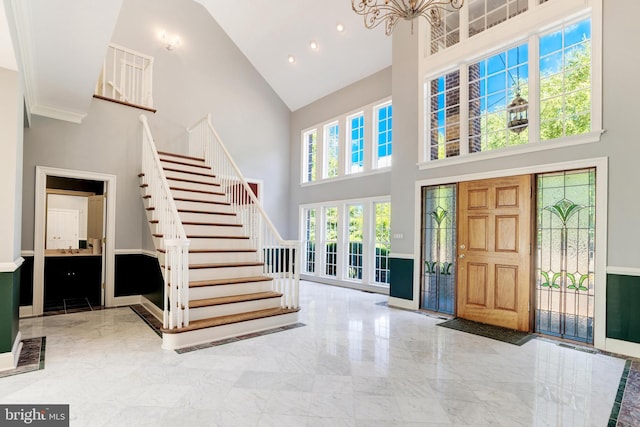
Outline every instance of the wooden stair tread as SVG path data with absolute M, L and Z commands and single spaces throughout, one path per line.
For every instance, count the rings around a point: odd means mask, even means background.
M 169 329 L 162 329 L 162 333 L 172 334 L 197 330 L 212 327 L 236 323 L 263 318 L 281 315 L 298 312 L 299 308 L 294 309 L 282 308 L 273 308 L 269 309 L 255 311 L 217 317 L 206 319 L 191 321 L 189 325 L 183 328 Z
M 204 158 L 194 157 L 186 155 L 176 153 L 172 153 L 163 151 L 157 151 L 158 155 L 161 155 L 170 156 L 182 158 L 204 162 Z
M 169 181 L 174 181 L 191 183 L 207 185 L 216 187 L 220 187 L 221 185 L 222 184 L 212 182 L 202 181 L 191 179 L 172 177 L 167 177 L 165 178 Z
M 183 173 L 193 175 L 200 176 L 204 176 L 214 178 L 217 176 L 215 175 L 210 173 L 200 172 L 186 171 L 178 169 L 167 167 L 163 167 L 163 169 L 166 173 L 166 171 Z
M 225 194 L 226 193 L 214 191 L 202 190 L 184 188 L 174 187 L 170 187 L 170 190 L 180 191 L 184 191 L 189 192 L 207 194 L 224 196 Z
M 161 158 L 160 161 L 162 163 L 169 163 L 181 165 L 186 166 L 190 166 L 198 168 L 209 169 L 209 166 L 205 165 L 200 165 L 187 162 L 183 162 L 178 160 L 174 160 L 165 158 Z M 184 171 L 180 170 L 178 170 L 182 172 Z
M 204 280 L 200 281 L 193 281 L 189 283 L 189 287 L 192 288 L 210 286 L 229 285 L 246 283 L 266 281 L 271 281 L 274 279 L 268 276 L 254 276 L 250 277 L 237 278 L 225 279 Z
M 235 216 L 238 215 L 234 212 L 215 212 L 199 210 L 191 209 L 178 209 L 179 214 L 180 213 L 194 213 L 203 214 L 220 215 Z
M 174 197 L 174 201 L 178 201 L 193 202 L 209 204 L 220 205 L 230 205 L 230 203 L 228 202 L 214 201 L 209 201 L 194 199 L 184 198 L 182 197 L 178 198 Z
M 253 252 L 257 252 L 257 249 L 189 249 L 189 253 L 238 253 Z M 157 251 L 161 253 L 166 253 L 166 249 L 158 249 Z
M 214 235 L 187 235 L 186 238 L 189 239 L 201 239 L 199 238 L 208 239 L 249 239 L 249 237 L 247 236 L 234 236 Z M 159 233 L 155 233 L 151 235 L 154 237 L 161 238 L 165 237 L 163 236 L 165 235 Z
M 185 225 L 193 225 L 206 226 L 227 227 L 240 227 L 244 226 L 242 224 L 232 223 L 221 223 L 209 222 L 189 221 L 183 221 L 182 224 Z
M 190 264 L 188 269 L 197 269 L 218 268 L 246 267 L 263 266 L 264 264 L 263 262 L 253 261 L 240 261 L 236 262 L 211 263 L 197 264 Z
M 242 302 L 254 301 L 266 299 L 282 297 L 283 293 L 268 291 L 270 292 L 262 292 L 256 293 L 235 295 L 222 297 L 193 300 L 189 302 L 189 308 L 198 308 Z

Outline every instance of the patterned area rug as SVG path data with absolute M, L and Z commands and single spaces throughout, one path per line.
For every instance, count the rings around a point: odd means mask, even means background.
M 520 346 L 533 339 L 536 335 L 524 332 L 509 329 L 491 325 L 484 324 L 460 318 L 457 318 L 437 324 L 440 326 L 485 337 L 504 342 Z
M 46 337 L 39 337 L 22 340 L 23 346 L 20 354 L 18 364 L 15 369 L 0 372 L 0 378 L 6 377 L 39 370 L 44 369 L 45 359 Z

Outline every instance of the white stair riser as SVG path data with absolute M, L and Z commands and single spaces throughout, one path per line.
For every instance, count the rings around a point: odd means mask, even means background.
M 161 161 L 163 169 L 164 168 L 174 169 L 183 172 L 188 172 L 201 173 L 212 174 L 211 168 L 206 168 L 189 165 L 186 165 L 168 162 Z
M 252 249 L 250 239 L 216 238 L 191 238 L 189 247 L 193 249 Z
M 233 284 L 197 287 L 193 287 L 189 289 L 189 296 L 191 300 L 200 299 L 224 297 L 229 296 L 255 293 L 271 291 L 272 287 L 273 281 L 263 281 L 261 282 L 250 282 Z
M 187 179 L 207 183 L 217 183 L 216 178 L 212 176 L 199 175 L 203 173 L 210 175 L 213 173 L 207 171 L 203 169 L 202 171 L 198 171 L 198 173 L 192 173 L 179 171 L 169 170 L 165 170 L 165 175 L 168 179 L 171 178 Z M 175 169 L 170 167 L 168 168 Z
M 204 235 L 227 236 L 244 236 L 244 228 L 237 226 L 228 226 L 206 225 L 183 224 L 184 230 L 187 235 Z
M 263 274 L 263 267 L 260 265 L 256 266 L 223 267 L 215 268 L 209 268 L 189 269 L 189 280 L 192 281 L 213 280 L 222 279 L 233 279 L 237 278 L 258 276 Z
M 215 252 L 193 253 L 193 252 L 189 254 L 189 263 L 192 264 L 221 263 L 246 262 L 257 262 L 257 252 Z M 160 262 L 164 262 L 164 254 L 160 252 L 159 255 Z
M 216 223 L 233 224 L 237 224 L 237 215 L 228 215 L 212 213 L 205 213 L 183 212 L 178 212 L 182 222 L 205 222 Z
M 200 201 L 220 202 L 224 203 L 226 200 L 225 194 L 214 194 L 194 192 L 183 190 L 179 190 L 173 189 L 171 191 L 174 198 L 183 198 L 194 199 Z
M 245 334 L 251 333 L 293 324 L 298 322 L 298 312 L 258 319 L 192 331 L 175 334 L 163 334 L 163 339 L 162 348 L 170 350 L 201 344 L 224 339 Z
M 203 159 L 194 159 L 186 158 L 175 156 L 164 154 L 159 154 L 159 159 L 160 157 L 161 162 L 168 161 L 175 161 L 183 163 L 187 163 L 193 165 L 198 165 L 200 166 L 205 164 Z
M 219 185 L 213 185 L 205 183 L 199 183 L 189 182 L 177 180 L 173 180 L 168 177 L 167 178 L 170 187 L 183 188 L 189 190 L 193 190 L 215 192 L 221 192 Z
M 275 297 L 266 299 L 218 305 L 214 306 L 194 308 L 189 308 L 189 317 L 190 321 L 204 319 L 213 317 L 237 314 L 247 312 L 280 307 L 281 305 L 281 297 Z
M 216 204 L 188 201 L 175 200 L 175 205 L 178 210 L 194 210 L 214 213 L 217 212 L 230 213 L 233 211 L 229 205 L 221 204 Z

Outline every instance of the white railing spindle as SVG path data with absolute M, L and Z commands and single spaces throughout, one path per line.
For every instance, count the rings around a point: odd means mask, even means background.
M 284 240 L 274 226 L 236 164 L 230 155 L 211 123 L 210 114 L 188 129 L 190 155 L 204 158 L 207 165 L 211 167 L 233 210 L 241 221 L 253 245 L 258 249 L 260 262 L 264 262 L 263 273 L 272 278 L 272 289 L 283 294 L 281 305 L 286 308 L 299 308 L 299 277 L 301 245 L 300 241 Z
M 189 269 L 188 252 L 189 244 L 165 175 L 145 116 L 141 114 L 140 119 L 143 125 L 142 146 L 142 164 L 143 182 L 146 186 L 147 194 L 151 196 L 149 205 L 153 207 L 153 219 L 157 220 L 156 232 L 160 237 L 160 248 L 165 250 L 164 264 L 162 265 L 163 277 L 165 282 L 164 293 L 164 304 L 163 327 L 169 329 L 185 327 L 189 325 Z
M 95 94 L 110 99 L 148 108 L 152 108 L 152 73 L 153 57 L 135 51 L 110 42 Z

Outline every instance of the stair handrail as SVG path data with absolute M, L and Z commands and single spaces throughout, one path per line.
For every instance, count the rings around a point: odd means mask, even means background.
M 189 135 L 189 149 L 190 155 L 203 158 L 207 166 L 211 167 L 215 175 L 222 181 L 221 185 L 225 191 L 227 198 L 232 204 L 252 206 L 256 211 L 257 217 L 266 224 L 269 235 L 260 233 L 261 226 L 259 221 L 249 212 L 244 212 L 240 219 L 248 229 L 250 236 L 259 249 L 263 249 L 260 254 L 265 263 L 265 273 L 274 279 L 274 290 L 284 293 L 283 306 L 290 308 L 299 308 L 299 288 L 301 252 L 301 242 L 296 240 L 286 240 L 282 238 L 231 155 L 211 122 L 211 114 L 208 114 L 186 130 Z M 278 246 L 290 249 L 286 252 L 281 251 Z M 216 149 L 220 152 L 221 156 L 214 156 Z M 212 144 L 207 144 L 208 139 Z M 287 269 L 284 273 L 281 269 Z
M 163 295 L 164 299 L 163 327 L 167 329 L 181 328 L 189 325 L 189 266 L 188 255 L 189 243 L 163 168 L 145 115 L 140 115 L 140 120 L 143 128 L 142 143 L 142 180 L 154 208 L 153 212 L 154 218 L 158 221 L 157 226 L 158 237 L 162 238 L 159 249 L 164 249 L 165 253 L 163 269 L 163 276 L 165 284 Z

